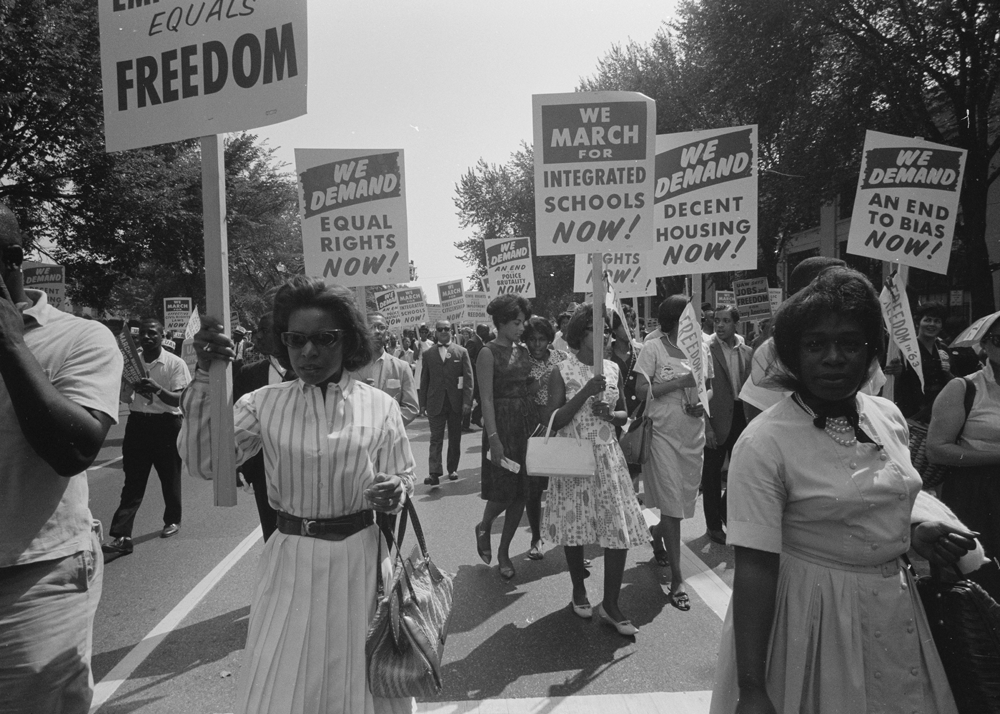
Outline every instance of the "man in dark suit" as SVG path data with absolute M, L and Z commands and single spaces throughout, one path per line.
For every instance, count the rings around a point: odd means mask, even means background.
M 248 365 L 242 360 L 237 360 L 234 365 L 233 374 L 234 401 L 248 393 L 265 386 L 282 382 L 291 376 L 274 355 L 277 336 L 273 334 L 272 314 L 268 313 L 262 317 L 254 334 L 254 345 L 257 353 L 264 355 L 264 359 Z M 252 487 L 265 542 L 276 529 L 276 510 L 271 506 L 268 498 L 263 455 L 261 451 L 245 462 L 239 469 L 247 483 Z
M 702 477 L 703 505 L 709 539 L 724 545 L 727 539 L 722 528 L 725 517 L 725 502 L 722 492 L 721 475 L 726 456 L 731 454 L 733 446 L 746 425 L 744 410 L 738 395 L 751 370 L 752 350 L 736 331 L 740 315 L 735 306 L 719 306 L 715 312 L 715 332 L 709 340 L 709 350 L 713 363 L 715 377 L 712 381 L 712 396 L 709 403 L 711 416 L 705 415 L 706 425 L 705 429 L 706 439 Z
M 483 323 L 476 325 L 475 331 L 467 342 L 465 346 L 469 354 L 473 372 L 473 398 L 475 405 L 471 413 L 463 418 L 463 431 L 471 431 L 470 423 L 482 428 L 482 418 L 481 405 L 479 401 L 479 386 L 477 370 L 477 362 L 478 356 L 489 336 L 489 327 Z
M 423 352 L 423 368 L 421 374 L 421 390 L 424 396 L 424 404 L 431 428 L 429 474 L 423 483 L 433 486 L 439 485 L 442 474 L 442 453 L 445 427 L 447 424 L 449 444 L 447 456 L 448 480 L 456 480 L 460 455 L 463 414 L 471 413 L 473 385 L 472 366 L 468 351 L 463 347 L 452 343 L 451 323 L 445 319 L 436 323 L 436 344 Z

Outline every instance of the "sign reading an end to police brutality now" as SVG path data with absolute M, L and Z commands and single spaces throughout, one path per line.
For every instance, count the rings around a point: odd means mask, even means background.
M 409 268 L 403 150 L 352 150 L 296 149 L 295 156 L 300 192 L 300 214 L 306 275 L 323 278 L 326 283 L 351 287 L 403 283 L 409 281 Z
M 525 237 L 492 239 L 484 241 L 487 262 L 488 278 L 486 286 L 491 298 L 504 294 L 514 293 L 526 298 L 534 298 L 536 294 L 531 251 L 529 238 Z
M 375 294 L 376 309 L 385 319 L 387 327 L 392 331 L 396 331 L 403 326 L 398 300 L 395 287 L 387 291 L 379 292 Z
M 536 215 L 536 253 L 541 255 L 634 251 L 653 248 L 652 200 L 655 152 L 655 102 L 642 94 L 630 92 L 593 92 L 533 96 L 533 121 Z
M 914 138 L 901 137 L 867 130 L 859 180 L 847 244 L 848 253 L 899 263 L 946 275 L 950 256 L 967 151 Z
M 656 277 L 753 269 L 757 266 L 757 213 L 758 203 L 757 126 L 744 126 L 657 136 L 656 185 L 654 196 L 657 264 L 651 267 Z
M 306 0 L 207 0 L 200 2 L 133 0 L 98 0 L 106 144 L 108 151 L 118 151 L 274 124 L 306 114 L 307 45 Z

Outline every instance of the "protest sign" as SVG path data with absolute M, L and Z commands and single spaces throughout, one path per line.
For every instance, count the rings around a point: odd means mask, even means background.
M 733 283 L 736 305 L 740 312 L 742 320 L 755 321 L 771 317 L 771 306 L 770 295 L 766 278 L 754 278 L 743 280 L 738 280 Z
M 677 340 L 676 344 L 685 355 L 697 385 L 697 388 L 686 388 L 685 393 L 692 396 L 696 392 L 698 401 L 703 405 L 706 414 L 710 415 L 708 393 L 706 385 L 706 380 L 708 365 L 708 350 L 693 304 L 688 302 L 678 323 Z M 693 403 L 693 399 L 688 398 L 688 403 Z
M 306 114 L 307 45 L 306 0 L 274 0 L 197 2 L 172 4 L 133 0 L 103 0 L 98 3 L 106 144 L 108 151 L 117 151 L 248 129 L 277 123 Z
M 782 293 L 782 289 L 780 288 L 769 288 L 768 290 L 770 307 L 772 315 L 776 312 L 783 299 Z
M 489 297 L 486 291 L 465 291 L 464 295 L 465 299 L 465 312 L 463 321 L 475 324 L 488 321 L 488 316 L 486 311 L 489 301 Z
M 188 324 L 192 309 L 193 299 L 188 297 L 163 298 L 164 308 L 164 320 L 163 324 L 165 331 L 179 333 L 185 330 Z
M 29 289 L 40 290 L 46 293 L 47 301 L 50 306 L 63 311 L 69 311 L 65 295 L 65 267 L 60 265 L 38 263 L 26 260 L 22 265 L 23 286 Z
M 516 293 L 528 299 L 536 296 L 534 281 L 533 266 L 529 238 L 525 237 L 484 240 L 489 278 L 483 280 L 491 298 L 508 293 Z
M 641 297 L 656 294 L 655 280 L 648 268 L 650 256 L 644 253 L 603 253 L 606 280 L 613 287 L 618 298 Z M 574 283 L 574 292 L 593 292 L 592 282 L 591 254 L 577 254 L 575 258 Z
M 901 137 L 867 130 L 858 185 L 847 244 L 848 253 L 906 265 L 946 275 L 950 256 L 967 151 L 914 138 Z
M 891 338 L 899 349 L 901 355 L 918 375 L 922 391 L 925 387 L 922 363 L 915 326 L 912 317 L 909 302 L 906 296 L 906 287 L 905 280 L 899 271 L 894 271 L 879 296 L 885 326 Z
M 396 288 L 396 295 L 397 302 L 400 312 L 400 317 L 403 328 L 416 328 L 422 323 L 427 322 L 428 318 L 425 299 L 421 288 Z
M 335 150 L 295 149 L 300 196 L 300 214 L 305 270 L 307 275 L 324 279 L 327 283 L 351 287 L 401 283 L 409 280 L 409 266 L 403 152 L 399 150 Z
M 735 295 L 734 291 L 728 290 L 716 290 L 715 295 L 715 306 L 721 306 L 725 305 L 732 306 L 736 305 Z
M 124 360 L 122 375 L 123 384 L 133 387 L 141 380 L 147 377 L 147 371 L 137 349 L 130 329 L 123 328 L 116 338 Z
M 396 332 L 403 327 L 402 317 L 397 297 L 397 290 L 394 288 L 389 290 L 376 293 L 375 296 L 376 310 L 382 314 L 390 331 Z
M 464 289 L 463 281 L 460 279 L 455 281 L 450 281 L 438 284 L 438 291 L 444 318 L 454 323 L 460 322 L 463 318 L 465 310 Z
M 650 268 L 657 277 L 753 269 L 757 266 L 758 208 L 757 126 L 751 125 L 657 136 L 654 205 L 654 218 L 657 260 Z
M 445 313 L 442 305 L 436 304 L 427 304 L 427 324 L 433 327 L 438 321 L 448 321 L 449 319 Z
M 534 95 L 532 99 L 534 144 L 536 249 L 538 255 L 555 255 L 609 251 L 633 251 L 653 247 L 652 199 L 655 150 L 655 102 L 642 94 L 631 92 L 579 92 L 564 94 Z

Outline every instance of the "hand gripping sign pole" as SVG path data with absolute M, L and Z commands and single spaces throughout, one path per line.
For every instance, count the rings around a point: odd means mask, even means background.
M 226 223 L 226 204 L 223 147 L 218 135 L 201 137 L 204 241 L 207 313 L 222 318 L 224 334 L 231 335 L 228 265 L 228 245 Z M 209 372 L 211 397 L 212 461 L 214 468 L 214 493 L 216 506 L 236 506 L 237 489 L 234 446 L 234 430 L 231 368 L 228 362 L 213 360 Z

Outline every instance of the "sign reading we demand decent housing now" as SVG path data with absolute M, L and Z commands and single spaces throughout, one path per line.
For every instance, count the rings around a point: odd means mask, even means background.
M 652 199 L 655 155 L 655 102 L 642 94 L 630 92 L 596 92 L 532 96 L 533 116 L 536 222 L 536 254 L 543 255 L 635 251 L 653 247 Z
M 306 113 L 306 61 L 307 55 L 306 0 L 206 0 L 202 2 L 152 2 L 148 0 L 98 0 L 100 27 L 106 146 L 110 152 L 275 124 Z
M 361 150 L 295 149 L 295 156 L 300 192 L 300 211 L 305 271 L 307 275 L 322 278 L 329 284 L 338 284 L 349 287 L 403 283 L 409 281 L 409 272 L 403 150 Z
M 922 140 L 867 131 L 847 247 L 849 253 L 907 265 L 946 275 L 950 256 L 967 151 Z

